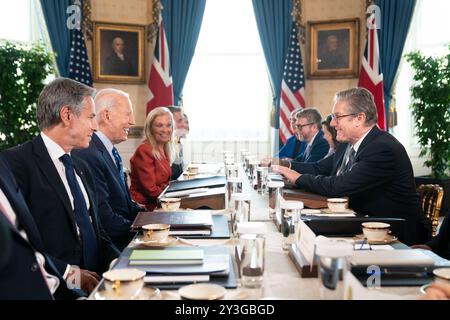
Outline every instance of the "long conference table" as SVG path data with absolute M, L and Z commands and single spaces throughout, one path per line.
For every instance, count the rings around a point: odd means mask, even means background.
M 278 230 L 276 225 L 269 217 L 268 200 L 268 196 L 263 194 L 259 194 L 250 184 L 246 176 L 244 175 L 243 192 L 251 194 L 251 221 L 258 221 L 263 222 L 266 226 L 267 231 L 266 236 L 266 254 L 264 278 L 262 289 L 248 289 L 240 287 L 238 278 L 238 287 L 235 289 L 228 289 L 224 299 L 236 300 L 247 299 L 262 299 L 311 300 L 321 299 L 320 292 L 320 284 L 318 278 L 302 278 L 290 257 L 288 256 L 288 252 L 282 249 L 283 236 Z M 414 286 L 406 286 L 404 287 L 385 287 L 370 289 L 376 292 L 373 299 L 388 299 L 381 295 L 385 293 L 389 299 L 395 298 L 402 299 L 413 299 L 420 298 L 420 287 Z M 162 290 L 157 298 L 151 294 L 155 293 L 152 288 L 146 286 L 139 297 L 139 299 L 160 299 L 175 300 L 180 299 L 177 290 Z M 234 246 L 238 243 L 238 239 L 225 239 L 227 240 L 219 239 L 215 240 L 197 239 L 189 239 L 191 243 L 201 246 L 224 245 L 229 247 L 231 256 L 234 256 Z M 95 299 L 95 295 L 98 290 L 103 284 L 103 279 L 90 296 L 89 299 Z M 217 210 L 215 214 L 229 214 L 227 210 Z M 180 246 L 186 246 L 186 244 L 176 242 Z M 133 247 L 133 241 L 128 247 Z M 223 196 L 225 196 L 225 190 L 223 190 Z M 245 174 L 241 170 L 240 174 Z M 236 269 L 235 261 L 233 264 Z

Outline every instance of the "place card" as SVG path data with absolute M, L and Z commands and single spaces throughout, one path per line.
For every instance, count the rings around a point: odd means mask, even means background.
M 298 231 L 296 239 L 297 239 L 297 246 L 309 264 L 312 266 L 314 261 L 314 255 L 315 243 L 316 235 L 304 222 L 300 220 L 297 225 L 297 231 Z

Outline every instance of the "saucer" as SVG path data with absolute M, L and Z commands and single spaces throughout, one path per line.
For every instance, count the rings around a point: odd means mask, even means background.
M 398 238 L 392 235 L 388 234 L 385 238 L 384 240 L 376 241 L 368 241 L 369 244 L 374 245 L 378 245 L 389 244 L 394 242 L 398 240 Z M 364 234 L 359 234 L 354 237 L 357 239 L 361 239 L 359 240 L 365 239 L 365 238 Z
M 177 241 L 177 239 L 171 236 L 170 236 L 163 240 L 156 240 L 144 241 L 137 238 L 132 242 L 136 245 L 141 245 L 149 247 L 164 247 L 169 246 L 173 244 Z
M 157 300 L 161 299 L 161 293 L 159 289 L 154 287 L 146 286 L 144 286 L 136 296 L 130 297 L 118 297 L 111 292 L 107 292 L 104 288 L 100 289 L 94 293 L 93 298 L 95 300 Z
M 352 209 L 348 209 L 348 208 L 343 211 L 337 212 L 332 211 L 328 208 L 323 208 L 325 209 L 321 209 L 323 213 L 330 214 L 348 214 L 350 213 L 355 214 L 355 213 Z
M 321 210 L 317 209 L 302 209 L 301 212 L 302 216 L 303 215 L 320 214 L 321 212 Z
M 199 284 L 195 284 L 189 285 L 182 287 L 178 290 L 179 296 L 185 299 L 196 300 L 216 300 L 224 297 L 226 293 L 226 289 L 220 285 L 208 283 L 203 283 Z

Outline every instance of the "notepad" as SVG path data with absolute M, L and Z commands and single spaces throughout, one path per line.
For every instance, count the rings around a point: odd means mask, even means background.
M 129 261 L 130 259 L 129 265 L 176 265 L 178 264 L 183 265 L 191 265 L 202 264 L 204 259 L 204 251 L 200 249 L 186 250 L 169 250 L 133 250 L 130 256 Z

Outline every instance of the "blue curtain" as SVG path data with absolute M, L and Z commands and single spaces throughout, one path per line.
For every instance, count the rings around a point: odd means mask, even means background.
M 272 126 L 279 129 L 279 105 L 282 79 L 285 58 L 288 46 L 292 16 L 291 18 L 292 4 L 292 0 L 252 0 L 258 29 L 266 61 L 269 71 L 272 87 L 274 94 L 274 105 L 276 111 L 272 120 Z
M 41 0 L 41 4 L 49 35 L 53 50 L 56 54 L 56 61 L 59 72 L 62 77 L 68 77 L 69 73 L 70 32 L 66 25 L 66 21 L 68 17 L 66 11 L 71 2 L 70 0 Z
M 382 66 L 384 91 L 385 98 L 386 120 L 389 114 L 390 95 L 394 82 L 402 55 L 404 46 L 415 6 L 417 0 L 377 0 L 375 3 L 381 8 L 381 28 L 378 32 L 379 40 L 380 57 Z
M 191 0 L 187 1 L 173 0 L 162 0 L 163 9 L 162 13 L 163 17 L 164 26 L 168 43 L 173 82 L 174 98 L 174 102 L 177 106 L 180 102 L 185 81 L 195 50 L 199 34 L 205 8 L 206 0 Z

